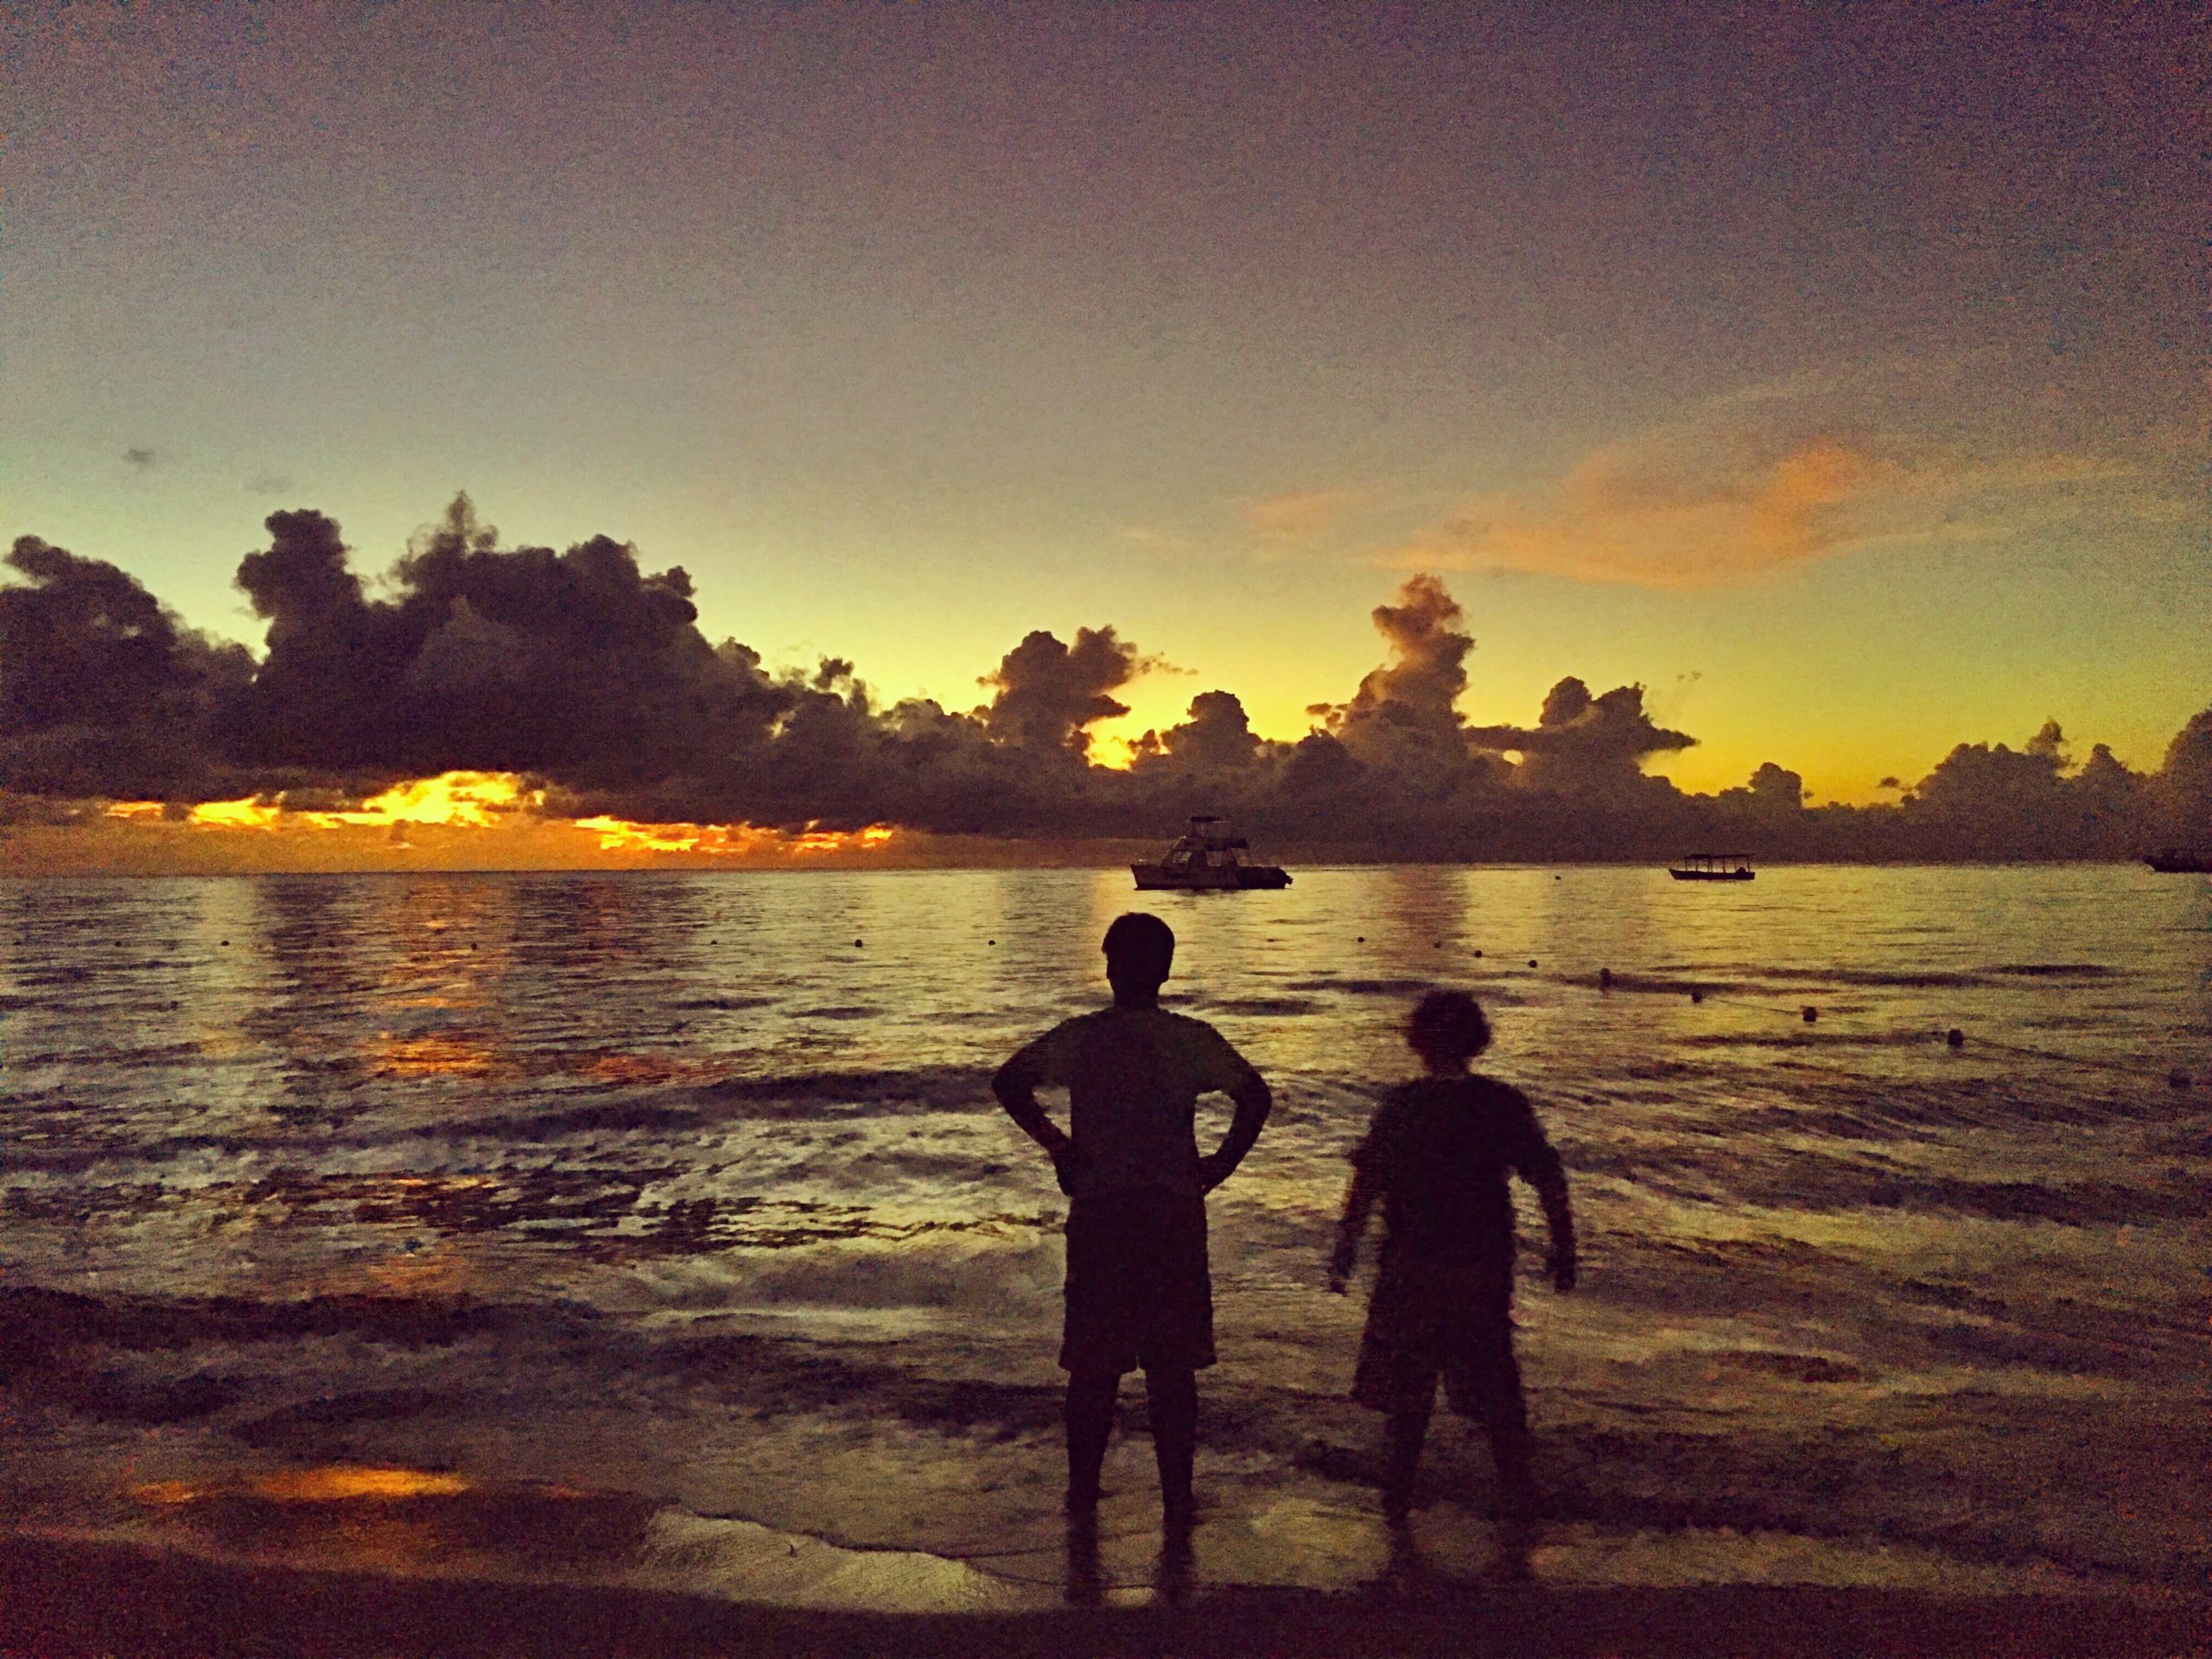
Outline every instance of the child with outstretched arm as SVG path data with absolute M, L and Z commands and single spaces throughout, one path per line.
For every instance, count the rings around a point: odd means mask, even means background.
M 1551 1276 L 1558 1292 L 1573 1290 L 1577 1265 L 1565 1173 L 1523 1094 L 1468 1068 L 1490 1041 L 1490 1025 L 1474 998 L 1459 992 L 1433 992 L 1413 1011 L 1405 1033 L 1424 1074 L 1390 1090 L 1352 1156 L 1353 1171 L 1330 1268 L 1330 1289 L 1344 1293 L 1369 1216 L 1379 1199 L 1384 1211 L 1384 1238 L 1356 1372 L 1353 1399 L 1388 1415 L 1388 1455 L 1382 1506 L 1393 1526 L 1404 1523 L 1440 1377 L 1452 1410 L 1484 1421 L 1498 1472 L 1500 1510 L 1512 1543 L 1525 1544 L 1535 1516 L 1526 1412 L 1513 1344 L 1510 1309 L 1515 1243 L 1508 1177 L 1517 1173 L 1536 1189 L 1549 1227 Z

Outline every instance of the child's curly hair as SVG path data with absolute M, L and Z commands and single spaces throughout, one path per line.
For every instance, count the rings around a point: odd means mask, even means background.
M 1423 996 L 1411 1013 L 1405 1030 L 1409 1045 L 1421 1052 L 1463 1061 L 1477 1056 L 1487 1047 L 1492 1037 L 1489 1022 L 1476 999 L 1463 991 L 1433 991 Z

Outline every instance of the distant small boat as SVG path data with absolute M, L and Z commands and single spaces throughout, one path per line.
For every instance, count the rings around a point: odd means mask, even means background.
M 1176 840 L 1158 863 L 1133 863 L 1131 868 L 1138 890 L 1195 890 L 1215 891 L 1283 888 L 1292 884 L 1289 874 L 1279 867 L 1248 861 L 1248 840 L 1234 833 L 1228 820 L 1217 816 L 1192 816 L 1186 833 Z
M 1749 868 L 1749 855 L 1736 853 L 1694 853 L 1684 855 L 1669 868 L 1669 874 L 1676 880 L 1725 881 L 1749 881 L 1754 880 L 1756 873 Z
M 2158 853 L 2145 855 L 2145 861 L 2152 870 L 2163 873 L 2212 873 L 2212 854 L 2184 852 L 2179 849 L 2170 849 Z

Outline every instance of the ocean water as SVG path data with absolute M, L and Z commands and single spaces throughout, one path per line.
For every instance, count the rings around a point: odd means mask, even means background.
M 1047 1165 L 991 1102 L 990 1071 L 1027 1036 L 1104 998 L 1097 939 L 1122 910 L 1155 910 L 1180 939 L 1170 1003 L 1216 1023 L 1271 1079 L 1278 1108 L 1255 1154 L 1211 1205 L 1222 1363 L 1204 1376 L 1198 1575 L 1208 1582 L 1351 1586 L 1394 1568 L 1373 1509 L 1376 1421 L 1345 1402 L 1363 1300 L 1327 1295 L 1322 1271 L 1351 1146 L 1382 1088 L 1409 1071 L 1397 1027 L 1423 988 L 1474 990 L 1497 1028 L 1485 1068 L 1526 1088 L 1567 1160 L 1584 1241 L 1582 1287 L 1562 1298 L 1541 1280 L 1541 1223 L 1525 1197 L 1520 1340 L 1548 1516 L 1534 1570 L 1560 1582 L 1815 1581 L 1999 1589 L 2200 1584 L 2207 1537 L 2206 1195 L 2212 1175 L 2212 882 L 2119 867 L 1768 869 L 1750 887 L 1698 887 L 1623 868 L 1313 868 L 1284 893 L 1135 894 L 1122 871 L 320 876 L 12 882 L 0 892 L 0 1499 L 14 1528 L 413 1572 L 483 1571 L 683 1585 L 823 1605 L 1010 1605 L 1058 1593 L 1059 1198 Z M 1484 1571 L 1491 1476 L 1482 1438 L 1439 1419 L 1415 1535 L 1433 1571 Z M 1112 1595 L 1142 1595 L 1158 1518 L 1137 1378 L 1109 1469 L 1104 1573 Z

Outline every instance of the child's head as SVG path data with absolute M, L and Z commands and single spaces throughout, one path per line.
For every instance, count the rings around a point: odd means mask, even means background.
M 1108 979 L 1118 995 L 1127 992 L 1146 996 L 1155 994 L 1170 973 L 1176 941 L 1170 927 L 1157 916 L 1132 912 L 1118 917 L 1108 928 L 1102 947 L 1106 957 Z
M 1474 998 L 1461 991 L 1433 991 L 1423 996 L 1407 1020 L 1406 1035 L 1409 1046 L 1424 1062 L 1447 1067 L 1461 1065 L 1483 1052 L 1491 1040 L 1489 1021 Z

